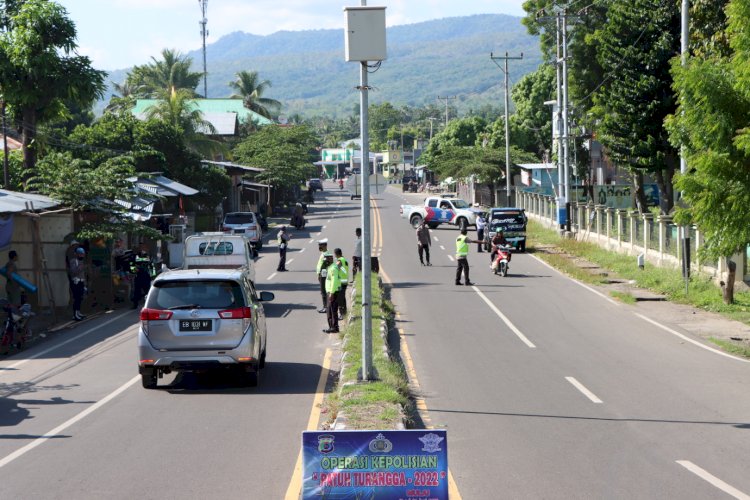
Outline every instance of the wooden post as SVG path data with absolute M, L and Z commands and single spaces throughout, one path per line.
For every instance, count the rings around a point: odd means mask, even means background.
M 721 281 L 720 284 L 722 289 L 724 302 L 728 305 L 734 304 L 734 286 L 736 270 L 736 264 L 734 261 L 727 259 L 727 267 L 728 271 L 727 276 L 727 282 Z

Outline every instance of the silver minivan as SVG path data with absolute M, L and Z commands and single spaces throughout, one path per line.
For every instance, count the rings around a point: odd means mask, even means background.
M 265 366 L 267 339 L 265 314 L 262 303 L 274 300 L 273 292 L 256 292 L 247 269 L 194 269 L 171 271 L 160 274 L 153 282 L 140 315 L 140 325 L 138 337 L 139 370 L 144 388 L 156 388 L 158 378 L 173 371 L 199 371 L 218 368 L 234 369 L 245 378 L 248 386 L 257 386 L 260 369 Z

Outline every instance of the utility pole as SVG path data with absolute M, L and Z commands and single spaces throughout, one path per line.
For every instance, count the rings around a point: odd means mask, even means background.
M 445 125 L 447 128 L 448 120 L 448 106 L 449 100 L 458 98 L 455 96 L 450 96 L 442 97 L 438 96 L 438 100 L 444 100 L 445 102 Z
M 562 21 L 561 26 L 562 36 L 562 62 L 563 92 L 562 101 L 563 131 L 562 137 L 563 145 L 563 162 L 565 182 L 564 202 L 565 204 L 565 226 L 567 231 L 570 231 L 570 183 L 571 179 L 570 172 L 569 130 L 568 90 L 567 46 L 567 8 L 562 11 Z
M 204 98 L 208 98 L 207 89 L 207 68 L 206 45 L 206 39 L 208 35 L 207 24 L 207 6 L 208 0 L 198 0 L 201 8 L 202 16 L 201 21 L 199 21 L 201 28 L 202 44 L 203 62 L 204 84 Z
M 681 11 L 681 65 L 685 67 L 689 54 L 689 0 L 682 0 Z M 690 241 L 689 234 L 684 226 L 680 226 L 679 229 L 681 234 L 682 246 L 682 258 L 683 276 L 685 280 L 685 290 L 687 296 L 689 292 L 690 262 Z M 685 157 L 685 151 L 684 146 L 680 148 L 680 171 L 682 175 L 685 175 L 687 168 Z
M 510 183 L 511 179 L 510 174 L 510 152 L 509 129 L 509 75 L 508 62 L 510 59 L 519 60 L 523 58 L 523 53 L 519 56 L 509 56 L 507 51 L 504 56 L 495 56 L 491 52 L 491 60 L 499 67 L 503 70 L 504 74 L 505 104 L 505 132 L 506 154 L 506 202 L 508 206 L 512 206 L 511 201 L 511 194 Z M 504 67 L 497 63 L 497 60 L 504 60 Z
M 3 144 L 3 153 L 4 157 L 3 164 L 3 177 L 4 181 L 3 188 L 7 190 L 9 187 L 9 177 L 8 154 L 7 136 L 6 117 L 6 103 L 4 98 L 1 103 L 2 122 Z
M 431 117 L 427 118 L 430 122 L 430 134 L 429 138 L 431 142 L 433 135 L 433 124 L 436 119 L 437 118 Z

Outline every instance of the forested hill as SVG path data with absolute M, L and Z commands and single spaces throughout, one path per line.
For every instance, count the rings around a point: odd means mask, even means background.
M 437 96 L 458 96 L 449 103 L 463 112 L 489 104 L 502 107 L 503 72 L 490 60 L 490 52 L 516 56 L 523 52 L 523 60 L 510 62 L 511 83 L 540 65 L 538 39 L 527 34 L 519 17 L 489 14 L 449 18 L 387 28 L 388 58 L 377 71 L 370 75 L 369 84 L 375 89 L 370 95 L 370 102 L 418 105 L 437 102 Z M 238 32 L 227 35 L 207 47 L 209 97 L 225 97 L 231 94 L 228 84 L 237 72 L 243 70 L 258 71 L 261 78 L 270 80 L 273 86 L 263 95 L 282 101 L 285 106 L 283 114 L 299 113 L 305 116 L 319 115 L 348 116 L 360 100 L 355 88 L 359 82 L 358 64 L 344 62 L 344 36 L 342 28 L 329 30 L 282 31 L 266 36 L 260 36 Z M 193 58 L 195 71 L 203 68 L 201 51 L 188 53 Z M 112 82 L 123 82 L 125 70 L 111 73 Z M 154 56 L 158 58 L 161 48 L 155 48 Z

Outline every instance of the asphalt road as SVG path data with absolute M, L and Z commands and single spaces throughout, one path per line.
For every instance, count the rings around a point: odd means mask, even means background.
M 137 371 L 136 337 L 138 317 L 135 311 L 117 311 L 86 322 L 20 354 L 0 360 L 0 498 L 122 499 L 145 498 L 283 498 L 291 481 L 299 452 L 300 432 L 310 426 L 317 429 L 318 421 L 311 417 L 326 352 L 339 338 L 324 334 L 325 315 L 319 314 L 320 296 L 314 270 L 319 253 L 313 239 L 327 236 L 331 218 L 335 216 L 340 231 L 349 228 L 341 242 L 350 255 L 357 221 L 351 206 L 336 211 L 340 193 L 324 193 L 322 197 L 333 201 L 313 204 L 306 230 L 294 231 L 287 258 L 288 273 L 275 273 L 279 256 L 274 244 L 266 245 L 256 265 L 257 288 L 275 292 L 276 300 L 266 305 L 268 320 L 268 359 L 258 389 L 248 388 L 227 375 L 170 375 L 159 381 L 159 390 L 143 390 Z
M 419 267 L 413 229 L 399 216 L 398 205 L 405 202 L 401 193 L 391 188 L 376 199 L 374 244 L 398 310 L 397 323 L 409 352 L 426 425 L 448 430 L 450 468 L 462 498 L 746 498 L 750 490 L 750 364 L 702 347 L 674 325 L 656 326 L 633 310 L 557 273 L 529 254 L 515 254 L 508 278 L 490 274 L 488 254 L 470 254 L 473 287 L 454 286 L 455 228 L 433 230 L 432 267 Z M 312 205 L 307 230 L 293 233 L 286 273 L 275 273 L 278 258 L 272 244 L 263 250 L 256 269 L 259 288 L 276 292 L 276 300 L 267 306 L 269 334 L 268 363 L 257 389 L 243 387 L 230 377 L 189 375 L 165 378 L 155 392 L 141 389 L 136 366 L 136 312 L 120 311 L 94 319 L 0 363 L 0 498 L 281 498 L 295 489 L 294 471 L 299 455 L 300 431 L 318 426 L 316 405 L 323 366 L 338 338 L 320 332 L 326 326 L 314 273 L 318 238 L 326 237 L 350 256 L 359 219 L 358 203 L 326 183 L 325 202 Z M 420 200 L 418 195 L 407 195 L 409 203 Z
M 671 333 L 637 315 L 632 307 L 621 304 L 563 276 L 529 254 L 514 254 L 508 278 L 491 275 L 488 253 L 470 253 L 472 287 L 454 285 L 456 229 L 441 227 L 433 231 L 433 267 L 419 266 L 413 229 L 399 216 L 398 204 L 418 201 L 417 195 L 403 195 L 392 189 L 378 201 L 384 236 L 381 261 L 394 286 L 393 299 L 400 311 L 399 324 L 411 354 L 430 426 L 448 429 L 451 469 L 462 498 L 729 498 L 728 494 L 745 499 L 750 492 L 750 362 L 724 356 L 679 337 L 679 326 L 665 325 Z

